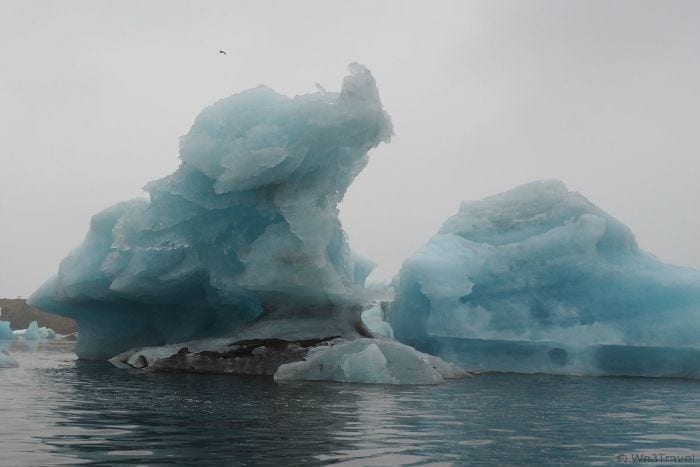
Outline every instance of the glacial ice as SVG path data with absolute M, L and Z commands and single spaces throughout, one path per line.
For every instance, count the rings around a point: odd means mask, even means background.
M 445 378 L 462 378 L 469 375 L 465 371 L 438 358 L 417 351 L 412 348 L 390 339 L 377 339 L 359 338 L 333 345 L 319 346 L 312 349 L 307 355 L 305 360 L 281 365 L 274 375 L 275 381 L 292 380 L 306 380 L 385 384 L 443 384 Z
M 52 339 L 56 338 L 56 333 L 52 329 L 45 327 L 39 327 L 37 321 L 32 321 L 26 329 L 12 331 L 14 337 L 24 338 L 24 340 L 33 341 Z
M 10 322 L 4 321 L 0 321 L 0 341 L 5 340 L 13 340 L 15 337 L 10 327 Z
M 369 307 L 362 312 L 361 317 L 363 322 L 374 336 L 378 336 L 390 338 L 394 339 L 393 330 L 386 318 L 386 314 L 385 307 L 389 302 L 378 302 Z
M 270 338 L 241 339 L 240 335 L 234 334 L 233 336 L 218 338 L 208 338 L 182 343 L 161 346 L 130 349 L 108 360 L 118 368 L 130 368 L 147 371 L 166 372 L 182 372 L 251 375 L 265 375 L 272 376 L 282 364 L 302 360 L 312 347 L 342 340 L 336 336 L 321 338 L 293 340 Z
M 442 384 L 446 378 L 463 378 L 470 375 L 460 368 L 436 357 L 419 352 L 410 347 L 390 339 L 361 337 L 349 340 L 336 336 L 317 339 L 286 340 L 268 337 L 262 338 L 242 339 L 242 334 L 237 333 L 225 338 L 211 338 L 171 345 L 131 349 L 109 359 L 117 367 L 159 372 L 186 372 L 228 374 L 271 375 L 276 380 L 315 380 L 383 384 Z
M 36 321 L 32 321 L 26 329 L 18 330 L 13 331 L 13 334 L 17 337 L 19 337 L 29 341 L 36 341 L 41 338 L 38 325 Z
M 18 363 L 10 356 L 6 348 L 10 345 L 7 343 L 15 338 L 15 337 L 10 327 L 10 322 L 6 321 L 0 321 L 0 368 L 13 368 L 18 367 Z M 0 317 L 2 313 L 2 311 L 0 307 Z
M 639 248 L 629 228 L 556 180 L 535 182 L 480 201 L 463 203 L 458 213 L 446 221 L 437 235 L 405 262 L 393 284 L 396 301 L 363 308 L 386 293 L 363 284 L 374 264 L 351 250 L 338 218 L 338 206 L 350 184 L 368 162 L 368 151 L 391 138 L 392 122 L 382 107 L 374 79 L 365 67 L 353 63 L 339 93 L 321 92 L 289 98 L 262 86 L 221 100 L 203 110 L 180 142 L 180 166 L 174 173 L 145 185 L 150 198 L 121 202 L 93 216 L 85 241 L 62 261 L 57 275 L 49 279 L 30 299 L 32 306 L 77 320 L 79 330 L 76 352 L 83 359 L 108 359 L 118 366 L 155 371 L 188 371 L 275 375 L 276 380 L 309 379 L 400 384 L 436 383 L 465 373 L 438 357 L 470 369 L 554 373 L 700 377 L 700 271 L 667 265 Z M 49 337 L 52 332 L 32 324 L 27 330 L 13 333 L 29 340 Z M 10 328 L 0 322 L 0 339 Z
M 17 330 L 12 330 L 9 321 L 0 321 L 0 341 L 14 340 L 18 338 L 21 338 L 25 340 L 41 340 L 52 339 L 56 337 L 55 331 L 46 327 L 39 327 L 36 321 L 31 322 L 27 329 Z M 0 317 L 2 312 L 0 308 Z
M 394 283 L 396 297 L 389 316 L 396 337 L 401 341 L 472 370 L 655 376 L 700 377 L 700 271 L 665 264 L 639 248 L 630 229 L 576 192 L 570 192 L 560 181 L 539 181 L 479 201 L 463 203 L 458 213 L 444 223 L 438 234 L 404 263 Z
M 46 282 L 31 298 L 32 305 L 46 311 L 76 319 L 79 329 L 76 351 L 83 359 L 108 359 L 130 348 L 159 345 L 225 335 L 242 324 L 256 320 L 263 327 L 268 320 L 302 326 L 304 320 L 320 319 L 358 334 L 361 305 L 370 299 L 362 284 L 374 265 L 351 251 L 338 218 L 338 206 L 350 184 L 367 163 L 369 150 L 391 138 L 392 126 L 388 114 L 383 110 L 374 79 L 364 66 L 352 63 L 340 93 L 322 92 L 289 98 L 263 86 L 221 100 L 203 110 L 180 142 L 181 165 L 173 174 L 145 185 L 150 200 L 137 199 L 117 204 L 93 216 L 85 241 L 62 261 L 57 275 Z
M 0 320 L 0 341 L 7 340 L 14 340 L 14 335 L 11 329 L 9 321 L 4 321 Z M 2 310 L 0 307 L 0 318 L 2 315 Z

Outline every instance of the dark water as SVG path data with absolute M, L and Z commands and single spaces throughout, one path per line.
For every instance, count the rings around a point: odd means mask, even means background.
M 0 465 L 14 466 L 91 463 L 95 464 L 276 465 L 563 465 L 616 465 L 618 456 L 625 455 L 630 463 L 635 455 L 693 456 L 700 462 L 700 381 L 626 378 L 588 378 L 530 375 L 484 375 L 435 387 L 403 387 L 318 383 L 276 383 L 266 378 L 170 374 L 148 374 L 115 369 L 108 364 L 76 361 L 68 343 L 56 342 L 31 350 L 17 343 L 11 351 L 22 367 L 18 369 L 0 369 Z

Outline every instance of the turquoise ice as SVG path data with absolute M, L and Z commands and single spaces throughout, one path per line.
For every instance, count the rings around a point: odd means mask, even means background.
M 630 229 L 576 192 L 571 192 L 558 180 L 531 183 L 480 201 L 463 203 L 458 213 L 447 220 L 432 239 L 404 263 L 394 283 L 397 295 L 389 317 L 397 339 L 462 365 L 467 369 L 588 374 L 615 374 L 700 377 L 700 271 L 665 264 L 639 248 Z
M 0 321 L 0 340 L 12 340 L 14 339 L 14 335 L 10 327 L 10 323 L 5 321 Z
M 146 185 L 149 199 L 137 199 L 117 204 L 93 216 L 85 241 L 62 261 L 57 275 L 46 282 L 30 299 L 40 309 L 76 319 L 80 330 L 76 350 L 82 358 L 105 359 L 136 346 L 155 346 L 226 334 L 239 325 L 260 318 L 290 319 L 334 316 L 337 321 L 359 321 L 359 308 L 367 299 L 363 283 L 374 265 L 351 251 L 338 218 L 338 206 L 351 182 L 366 165 L 369 150 L 390 139 L 392 128 L 390 118 L 382 108 L 374 78 L 364 66 L 353 63 L 339 93 L 321 92 L 289 98 L 263 86 L 224 99 L 203 110 L 180 143 L 181 166 L 171 175 Z
M 382 107 L 374 78 L 364 66 L 353 63 L 339 93 L 321 92 L 289 98 L 263 86 L 226 98 L 203 110 L 180 142 L 180 167 L 170 175 L 145 185 L 149 198 L 122 202 L 93 216 L 85 241 L 62 261 L 57 275 L 46 282 L 30 299 L 40 309 L 77 319 L 79 330 L 76 351 L 80 357 L 94 359 L 156 357 L 180 364 L 213 352 L 230 356 L 230 344 L 246 350 L 253 339 L 264 353 L 269 342 L 336 342 L 285 369 L 279 378 L 354 380 L 369 382 L 441 381 L 429 367 L 436 362 L 390 340 L 391 336 L 422 351 L 475 370 L 700 377 L 700 271 L 665 264 L 639 248 L 629 228 L 556 180 L 535 182 L 480 201 L 463 203 L 458 213 L 446 221 L 437 235 L 406 261 L 393 284 L 396 294 L 394 304 L 375 304 L 380 293 L 363 285 L 374 264 L 351 251 L 338 217 L 338 206 L 350 184 L 366 165 L 369 151 L 392 137 L 392 122 Z M 24 334 L 26 339 L 42 334 L 36 324 Z M 407 362 L 422 370 L 404 372 Z

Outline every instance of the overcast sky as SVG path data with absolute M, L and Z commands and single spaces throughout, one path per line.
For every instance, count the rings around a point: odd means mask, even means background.
M 370 163 L 350 189 L 340 213 L 353 248 L 380 263 L 379 277 L 393 276 L 403 260 L 438 230 L 442 220 L 457 211 L 460 201 L 481 198 L 535 179 L 559 178 L 631 227 L 642 247 L 669 262 L 700 268 L 699 163 L 700 129 L 700 2 L 694 1 L 351 1 L 241 2 L 185 1 L 0 1 L 0 297 L 27 296 L 57 269 L 59 261 L 83 240 L 91 215 L 118 201 L 142 195 L 141 187 L 149 180 L 166 175 L 178 166 L 178 137 L 186 133 L 200 109 L 218 99 L 262 83 L 288 95 L 315 91 L 314 82 L 338 91 L 348 63 L 356 60 L 368 66 L 377 80 L 384 105 L 393 118 L 396 133 L 392 143 L 372 151 Z

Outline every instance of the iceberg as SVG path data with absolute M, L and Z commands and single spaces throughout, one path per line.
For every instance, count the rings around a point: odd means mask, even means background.
M 13 331 L 14 336 L 19 338 L 23 338 L 25 340 L 32 341 L 36 341 L 40 340 L 41 336 L 40 334 L 38 325 L 36 321 L 32 321 L 26 329 L 18 330 Z
M 19 330 L 12 330 L 9 321 L 0 321 L 0 341 L 14 340 L 18 338 L 22 338 L 25 340 L 43 340 L 56 338 L 56 332 L 48 327 L 39 327 L 37 321 L 32 321 L 29 325 L 27 329 Z M 0 307 L 0 317 L 2 314 L 2 310 Z
M 10 345 L 8 341 L 14 340 L 15 337 L 10 327 L 10 322 L 6 321 L 0 321 L 0 368 L 15 368 L 19 366 L 17 362 L 9 354 L 6 349 Z M 2 313 L 2 309 L 0 307 L 0 317 Z
M 0 321 L 0 341 L 3 340 L 11 340 L 15 338 L 14 334 L 10 327 L 10 322 L 4 321 Z
M 43 326 L 38 328 L 39 335 L 40 339 L 45 340 L 49 340 L 57 338 L 57 334 L 53 329 L 46 327 Z
M 394 338 L 393 330 L 387 319 L 387 313 L 386 309 L 390 302 L 383 301 L 373 304 L 362 312 L 361 317 L 362 321 L 369 330 L 373 336 L 378 336 L 390 338 Z
M 396 296 L 388 316 L 397 340 L 474 370 L 606 375 L 700 377 L 700 271 L 666 264 L 639 248 L 629 228 L 559 181 L 539 181 L 478 201 L 462 203 L 458 213 L 447 220 L 436 235 L 406 261 L 394 281 Z
M 291 98 L 262 86 L 218 101 L 200 112 L 188 134 L 180 138 L 180 166 L 173 174 L 145 185 L 149 198 L 122 202 L 93 216 L 85 241 L 61 262 L 57 275 L 49 279 L 29 300 L 38 309 L 76 319 L 79 328 L 75 353 L 83 359 L 108 359 L 130 349 L 227 336 L 248 322 L 265 338 L 280 337 L 292 342 L 301 328 L 315 329 L 314 340 L 336 335 L 347 339 L 369 334 L 359 315 L 372 294 L 363 285 L 374 264 L 351 251 L 338 217 L 338 206 L 350 184 L 368 162 L 368 151 L 391 138 L 393 124 L 381 104 L 374 78 L 364 66 L 352 63 L 339 93 L 323 91 Z
M 47 327 L 39 327 L 37 321 L 32 321 L 26 329 L 12 331 L 14 337 L 24 338 L 24 340 L 33 341 L 52 339 L 56 338 L 56 333 L 51 329 Z
M 0 341 L 7 340 L 13 340 L 15 337 L 11 329 L 9 321 L 0 321 Z M 2 310 L 0 307 L 0 317 L 2 314 Z

